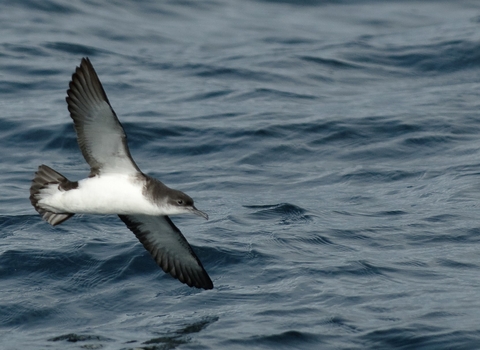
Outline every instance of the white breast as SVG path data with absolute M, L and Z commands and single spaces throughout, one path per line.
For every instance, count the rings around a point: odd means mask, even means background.
M 133 214 L 162 215 L 163 210 L 153 203 L 143 195 L 144 181 L 136 177 L 127 175 L 117 174 L 107 174 L 85 179 L 78 182 L 78 188 L 67 191 L 58 190 L 58 185 L 51 185 L 57 187 L 52 195 L 43 197 L 39 202 L 42 206 L 52 209 L 55 212 L 63 212 L 93 214 Z

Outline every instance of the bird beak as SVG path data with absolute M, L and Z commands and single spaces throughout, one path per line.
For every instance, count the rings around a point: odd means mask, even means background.
M 192 206 L 190 210 L 193 214 L 200 216 L 206 219 L 207 221 L 208 219 L 208 214 L 207 214 L 204 212 L 197 209 L 196 207 Z

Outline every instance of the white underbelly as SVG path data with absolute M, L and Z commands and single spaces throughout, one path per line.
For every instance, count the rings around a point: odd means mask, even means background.
M 85 179 L 78 182 L 78 188 L 67 191 L 57 191 L 50 196 L 41 199 L 39 202 L 43 207 L 49 207 L 51 211 L 58 212 L 93 214 L 136 214 L 159 215 L 160 211 L 157 205 L 155 205 L 143 195 L 143 182 L 137 178 L 125 175 L 116 174 L 114 175 L 103 175 Z

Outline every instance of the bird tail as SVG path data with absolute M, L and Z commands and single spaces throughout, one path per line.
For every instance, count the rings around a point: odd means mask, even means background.
M 30 188 L 30 199 L 31 203 L 35 209 L 42 217 L 47 222 L 54 226 L 59 224 L 65 221 L 75 214 L 73 213 L 55 213 L 42 206 L 42 205 L 39 201 L 56 193 L 60 190 L 67 190 L 75 188 L 77 183 L 70 181 L 62 175 L 45 165 L 40 165 L 35 175 Z

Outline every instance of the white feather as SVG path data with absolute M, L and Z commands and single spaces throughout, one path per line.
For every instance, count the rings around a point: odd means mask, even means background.
M 166 215 L 177 214 L 171 212 L 174 208 L 164 203 L 154 203 L 143 195 L 144 181 L 135 176 L 131 176 L 124 174 L 102 174 L 94 177 L 81 180 L 78 183 L 78 188 L 65 191 L 61 190 L 58 185 L 50 185 L 41 191 L 40 196 L 39 205 L 47 210 L 58 213 L 99 214 L 116 214 L 133 215 L 137 214 L 152 215 Z

